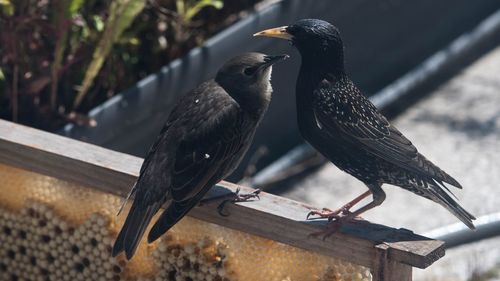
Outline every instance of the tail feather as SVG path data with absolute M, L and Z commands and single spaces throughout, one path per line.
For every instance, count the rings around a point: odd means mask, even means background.
M 460 189 L 462 189 L 462 187 L 458 181 L 456 180 L 451 176 L 445 172 L 441 170 L 443 178 L 443 181 L 456 187 Z
M 170 205 L 163 212 L 160 217 L 155 223 L 151 229 L 148 235 L 148 244 L 156 240 L 165 233 L 180 220 L 184 217 L 184 215 L 192 209 L 199 201 L 191 199 L 192 200 L 178 202 L 172 201 Z
M 476 218 L 462 207 L 448 194 L 442 188 L 448 189 L 442 184 L 436 183 L 438 184 L 429 184 L 429 188 L 428 190 L 431 194 L 432 200 L 438 203 L 444 207 L 454 215 L 460 220 L 468 227 L 471 229 L 476 229 L 472 221 L 476 219 Z
M 454 199 L 458 200 L 457 196 L 441 181 L 433 179 L 434 183 L 440 187 L 443 187 L 447 192 L 447 194 L 450 194 Z
M 460 189 L 462 189 L 462 187 L 458 181 L 441 169 L 434 164 L 422 155 L 420 154 L 420 158 L 419 159 L 424 170 L 427 171 L 427 176 L 431 177 L 436 180 L 440 182 L 445 182 Z
M 141 239 L 149 223 L 154 215 L 158 210 L 161 206 L 158 204 L 154 204 L 146 207 L 142 206 L 137 206 L 139 205 L 135 200 L 131 208 L 123 226 L 116 240 L 112 250 L 112 256 L 117 256 L 120 252 L 125 251 L 126 257 L 130 260 L 134 254 Z

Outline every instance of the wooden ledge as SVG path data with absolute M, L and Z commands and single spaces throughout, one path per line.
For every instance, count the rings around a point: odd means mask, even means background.
M 309 237 L 310 233 L 320 231 L 325 221 L 305 221 L 306 215 L 312 207 L 305 204 L 267 193 L 261 193 L 259 201 L 228 204 L 225 210 L 231 214 L 225 218 L 218 214 L 214 203 L 197 207 L 188 214 L 193 217 L 242 231 L 322 254 L 339 258 L 374 269 L 379 268 L 381 256 L 390 261 L 420 268 L 425 268 L 444 255 L 444 242 L 424 237 L 404 229 L 397 229 L 370 223 L 361 223 L 344 226 L 341 231 L 324 241 L 320 238 Z M 96 146 L 5 121 L 0 120 L 0 162 L 54 177 L 88 186 L 121 196 L 125 196 L 137 177 L 143 159 Z M 214 196 L 236 190 L 236 185 L 223 181 L 211 190 L 208 196 Z M 242 192 L 252 191 L 250 188 L 242 187 Z

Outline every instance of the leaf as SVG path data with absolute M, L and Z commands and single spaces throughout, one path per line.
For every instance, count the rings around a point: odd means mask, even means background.
M 5 80 L 5 76 L 1 68 L 0 69 L 0 81 L 4 81 Z
M 86 94 L 90 88 L 95 78 L 100 70 L 114 43 L 118 40 L 125 29 L 129 26 L 140 11 L 144 8 L 146 0 L 113 0 L 110 5 L 109 10 L 109 15 L 100 39 L 96 48 L 93 54 L 93 58 L 85 74 L 82 84 L 74 101 L 73 108 L 76 109 L 81 103 Z
M 75 16 L 79 9 L 80 9 L 84 2 L 83 0 L 72 0 L 69 6 L 68 13 L 69 16 L 71 17 Z
M 222 9 L 224 5 L 222 0 L 199 0 L 195 5 L 188 8 L 183 17 L 187 22 L 191 21 L 193 17 L 197 14 L 205 7 L 210 6 L 215 8 L 216 9 Z
M 14 15 L 14 7 L 10 0 L 0 0 L 0 7 L 4 14 L 8 15 L 6 16 L 10 16 Z
M 177 13 L 184 17 L 185 15 L 185 5 L 184 1 L 186 0 L 176 0 L 176 7 Z
M 71 20 L 84 2 L 81 0 L 73 0 L 69 2 L 65 0 L 56 0 L 58 1 L 53 1 L 55 10 L 54 26 L 58 28 L 54 53 L 54 60 L 51 66 L 51 84 L 50 105 L 52 110 L 56 109 L 59 74 L 63 60 L 64 53 L 66 49 L 68 34 L 71 24 L 70 20 Z
M 100 32 L 104 29 L 104 25 L 105 25 L 101 17 L 97 15 L 95 15 L 92 17 L 96 30 Z

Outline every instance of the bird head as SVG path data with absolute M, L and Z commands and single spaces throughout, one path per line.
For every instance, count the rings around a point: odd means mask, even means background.
M 269 102 L 272 90 L 270 82 L 272 69 L 272 65 L 287 58 L 289 55 L 284 55 L 270 56 L 259 53 L 245 53 L 231 59 L 224 64 L 218 72 L 214 80 L 231 95 L 240 105 L 252 108 L 258 106 L 263 102 Z
M 303 63 L 310 63 L 317 66 L 326 67 L 330 70 L 338 70 L 343 71 L 344 67 L 343 50 L 343 43 L 338 29 L 333 25 L 325 21 L 317 19 L 302 19 L 288 26 L 284 26 L 275 28 L 267 29 L 254 34 L 254 36 L 264 36 L 288 40 L 297 48 L 303 58 Z

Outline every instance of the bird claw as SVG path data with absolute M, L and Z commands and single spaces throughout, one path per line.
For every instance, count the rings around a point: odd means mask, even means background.
M 320 217 L 316 218 L 311 218 L 312 219 L 316 219 L 327 218 L 329 223 L 326 227 L 326 229 L 316 232 L 309 234 L 308 237 L 317 237 L 323 235 L 322 240 L 325 241 L 329 237 L 339 231 L 342 225 L 346 222 L 354 220 L 363 220 L 362 218 L 357 216 L 353 218 L 353 214 L 346 205 L 345 206 L 334 211 L 328 208 L 324 208 L 321 210 L 313 210 L 308 213 L 306 219 L 309 220 L 311 215 L 316 215 Z
M 327 221 L 332 221 L 333 219 L 337 219 L 341 218 L 344 214 L 346 215 L 348 214 L 344 212 L 349 212 L 349 210 L 337 209 L 339 210 L 331 211 L 333 210 L 327 208 L 323 208 L 321 211 L 317 210 L 312 210 L 307 214 L 306 219 L 307 220 L 326 218 L 329 220 Z M 314 215 L 319 217 L 317 218 L 309 218 Z
M 223 201 L 219 204 L 217 208 L 219 215 L 226 217 L 230 215 L 229 213 L 225 213 L 224 210 L 225 205 L 229 202 L 233 203 L 240 202 L 246 202 L 251 200 L 249 199 L 253 199 L 256 198 L 257 200 L 261 200 L 259 195 L 261 191 L 260 189 L 256 189 L 250 193 L 242 194 L 240 194 L 240 188 L 238 187 L 235 192 L 229 195 L 233 197 L 234 198 L 227 199 Z
M 313 219 L 318 219 L 327 218 L 329 222 L 333 221 L 334 219 L 337 220 L 341 219 L 348 216 L 352 215 L 352 213 L 350 210 L 351 206 L 347 205 L 346 205 L 334 211 L 330 210 L 332 209 L 324 208 L 320 211 L 316 210 L 313 210 L 308 213 L 306 217 L 306 220 Z M 320 216 L 317 218 L 309 218 L 313 215 L 315 215 Z M 358 217 L 353 218 L 357 220 Z M 360 216 L 359 219 L 363 220 Z
M 260 189 L 256 189 L 250 193 L 243 194 L 239 194 L 240 190 L 240 188 L 238 187 L 235 193 L 236 197 L 233 202 L 244 202 L 249 201 L 249 199 L 254 199 L 260 200 L 260 196 L 259 195 L 261 191 Z
M 340 230 L 343 224 L 356 221 L 357 222 L 365 223 L 369 222 L 365 220 L 360 216 L 353 216 L 353 213 L 348 210 L 344 210 L 339 214 L 335 216 L 335 221 L 332 221 L 334 217 L 329 217 L 328 220 L 329 222 L 325 229 L 320 231 L 309 234 L 308 237 L 317 237 L 323 235 L 322 241 L 324 241 L 331 236 Z

